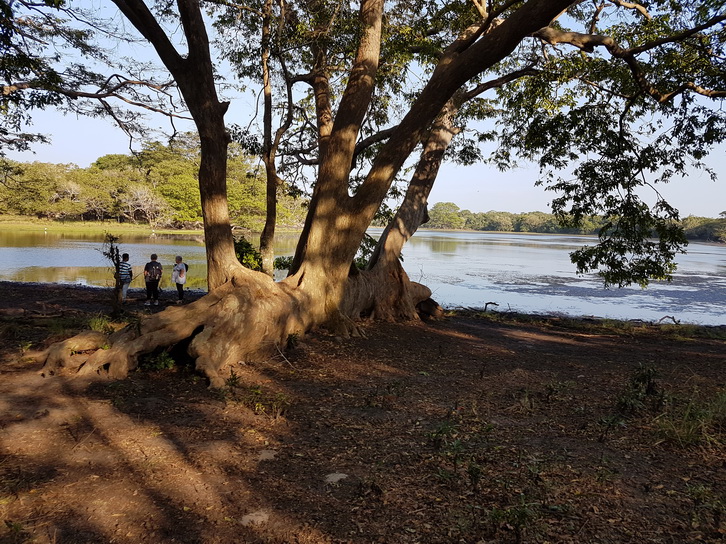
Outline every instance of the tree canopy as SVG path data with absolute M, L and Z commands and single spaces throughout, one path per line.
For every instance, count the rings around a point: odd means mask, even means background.
M 704 166 L 701 160 L 724 137 L 724 115 L 718 105 L 724 96 L 724 3 L 706 1 L 626 3 L 613 0 L 568 3 L 552 7 L 551 22 L 532 31 L 521 17 L 538 11 L 537 2 L 479 3 L 394 2 L 386 7 L 375 36 L 365 37 L 366 21 L 354 7 L 333 2 L 310 4 L 256 0 L 248 3 L 178 2 L 177 12 L 168 4 L 152 5 L 150 11 L 139 2 L 114 2 L 140 34 L 134 34 L 69 2 L 46 0 L 45 4 L 3 1 L 4 103 L 3 126 L 8 139 L 27 145 L 35 136 L 18 131 L 33 108 L 53 105 L 112 115 L 127 131 L 138 125 L 138 114 L 117 107 L 124 102 L 179 116 L 178 103 L 171 108 L 161 105 L 180 78 L 173 73 L 186 63 L 199 66 L 212 51 L 205 45 L 208 32 L 229 69 L 215 69 L 212 75 L 229 87 L 259 86 L 264 95 L 262 119 L 229 119 L 232 135 L 250 151 L 268 156 L 268 209 L 283 183 L 311 193 L 325 163 L 323 142 L 335 137 L 348 108 L 357 107 L 361 117 L 345 182 L 350 192 L 374 183 L 369 170 L 408 115 L 427 109 L 432 116 L 449 108 L 446 130 L 452 133 L 439 158 L 469 164 L 482 159 L 506 169 L 523 159 L 539 162 L 542 182 L 555 192 L 553 211 L 572 227 L 592 214 L 612 218 L 601 232 L 601 245 L 574 257 L 581 271 L 601 270 L 607 282 L 621 284 L 669 275 L 672 257 L 685 243 L 676 222 L 678 214 L 653 187 Z M 108 47 L 97 46 L 118 37 L 151 43 L 173 77 L 164 79 L 158 70 L 148 77 L 150 65 L 114 57 Z M 362 45 L 375 48 L 377 59 L 365 91 L 365 110 L 347 101 Z M 425 125 L 395 150 L 395 175 L 402 175 L 417 162 L 412 152 L 434 125 Z M 471 49 L 481 50 L 492 34 L 510 41 L 491 59 L 482 57 L 468 67 L 458 66 Z M 456 63 L 444 104 L 433 106 L 426 93 Z M 185 37 L 162 35 L 177 16 L 184 26 Z M 60 47 L 76 52 L 69 62 L 55 52 Z M 204 55 L 190 58 L 194 48 L 201 42 Z M 208 19 L 196 18 L 202 8 L 208 9 Z M 647 236 L 658 236 L 659 242 L 642 242 Z M 121 68 L 126 75 L 106 75 Z M 55 48 L 44 47 L 44 36 Z

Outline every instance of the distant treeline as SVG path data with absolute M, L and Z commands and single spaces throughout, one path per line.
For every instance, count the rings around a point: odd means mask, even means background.
M 606 221 L 597 215 L 586 218 L 580 228 L 569 228 L 561 226 L 555 215 L 542 212 L 513 213 L 493 211 L 476 213 L 468 210 L 461 210 L 456 204 L 449 202 L 441 202 L 432 206 L 429 211 L 430 220 L 422 227 L 434 229 L 458 229 L 482 231 L 493 231 L 572 234 L 596 234 Z M 680 221 L 685 231 L 687 238 L 693 240 L 726 243 L 726 212 L 722 212 L 719 219 L 689 216 Z
M 142 150 L 133 154 L 116 154 L 100 157 L 89 168 L 80 168 L 73 164 L 24 163 L 0 159 L 0 213 L 58 220 L 107 220 L 148 224 L 153 227 L 201 228 L 202 218 L 197 175 L 199 163 L 199 143 L 195 135 L 184 135 L 171 146 L 156 142 L 146 144 Z M 452 202 L 439 202 L 429 209 L 430 220 L 424 228 L 543 233 L 596 234 L 605 221 L 602 217 L 588 217 L 578 229 L 562 227 L 554 215 L 542 212 L 513 213 L 496 211 L 478 212 L 462 210 Z M 259 232 L 264 224 L 266 207 L 264 174 L 255 165 L 255 160 L 234 144 L 230 146 L 227 180 L 230 213 L 234 226 Z M 680 221 L 688 238 L 693 240 L 726 242 L 726 211 L 717 219 L 689 216 Z M 302 228 L 306 211 L 306 199 L 280 194 L 278 206 L 278 226 L 285 228 Z
M 122 222 L 147 223 L 154 227 L 199 228 L 203 222 L 197 174 L 199 166 L 199 143 L 195 136 L 186 135 L 171 145 L 150 142 L 139 152 L 127 155 L 116 154 L 100 157 L 89 168 L 80 168 L 75 165 L 43 163 L 23 163 L 4 159 L 0 161 L 0 213 L 60 220 L 113 220 Z M 228 166 L 228 196 L 232 221 L 237 227 L 260 231 L 265 221 L 265 175 L 254 164 L 254 158 L 245 155 L 237 145 L 231 145 Z M 301 228 L 304 221 L 304 200 L 280 194 L 278 209 L 278 227 Z

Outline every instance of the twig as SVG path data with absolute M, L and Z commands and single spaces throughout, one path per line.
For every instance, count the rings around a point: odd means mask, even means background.
M 680 323 L 679 319 L 678 321 L 674 316 L 665 316 L 656 322 L 659 323 L 659 324 L 668 319 L 672 320 L 674 324 L 679 325 Z
M 589 522 L 591 518 L 587 518 L 585 521 L 574 535 L 575 537 L 578 536 Z
M 286 362 L 295 370 L 297 370 L 295 366 L 289 361 L 281 350 L 280 351 L 279 345 L 275 344 L 275 346 L 277 350 L 280 355 L 284 360 Z
M 71 450 L 72 451 L 74 450 L 84 442 L 95 432 L 96 428 L 95 426 L 85 437 L 75 444 Z

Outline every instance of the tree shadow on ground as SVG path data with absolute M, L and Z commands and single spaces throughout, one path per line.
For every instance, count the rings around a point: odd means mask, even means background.
M 348 341 L 312 334 L 289 353 L 266 361 L 235 365 L 225 392 L 207 390 L 205 380 L 182 366 L 170 371 L 132 373 L 127 380 L 88 382 L 65 378 L 41 379 L 30 366 L 2 375 L 0 418 L 0 503 L 5 541 L 142 542 L 439 542 L 486 539 L 502 542 L 606 538 L 613 542 L 629 542 L 636 529 L 656 543 L 693 538 L 712 542 L 719 529 L 687 483 L 693 481 L 712 491 L 725 488 L 717 450 L 679 449 L 659 442 L 644 418 L 604 433 L 601 420 L 612 413 L 615 399 L 639 364 L 658 365 L 664 385 L 675 393 L 723 388 L 721 341 L 691 343 L 591 334 L 554 328 L 502 325 L 474 319 L 453 319 L 428 324 L 368 326 L 368 337 Z

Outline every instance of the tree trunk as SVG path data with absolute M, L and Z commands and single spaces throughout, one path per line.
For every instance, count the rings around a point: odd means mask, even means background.
M 265 161 L 267 174 L 266 189 L 266 220 L 260 238 L 260 253 L 262 262 L 261 265 L 262 272 L 272 277 L 274 276 L 274 246 L 277 212 L 277 189 L 278 185 L 274 170 L 267 167 L 267 161 Z
M 260 252 L 262 260 L 261 266 L 264 273 L 272 277 L 274 273 L 274 243 L 277 215 L 277 193 L 279 185 L 275 162 L 276 148 L 272 140 L 272 88 L 269 63 L 272 34 L 272 0 L 265 0 L 263 9 L 261 67 L 262 71 L 264 103 L 263 124 L 263 144 L 262 157 L 265 165 L 266 181 L 266 219 L 260 238 Z
M 199 123 L 204 129 L 199 131 L 201 144 L 201 157 L 199 173 L 201 199 L 208 268 L 208 287 L 212 290 L 226 283 L 236 275 L 241 267 L 235 256 L 234 243 L 229 215 L 226 183 L 228 136 L 224 128 L 223 113 L 217 121 Z
M 241 266 L 236 260 L 229 216 L 226 185 L 227 163 L 227 150 L 230 139 L 223 119 L 229 105 L 218 100 L 206 26 L 197 0 L 178 0 L 177 4 L 188 49 L 186 56 L 179 54 L 152 13 L 142 0 L 113 0 L 119 9 L 156 50 L 161 60 L 175 79 L 194 120 L 200 137 L 201 153 L 199 180 L 208 264 L 208 283 L 210 290 L 220 286 L 233 277 Z
M 424 144 L 420 159 L 401 205 L 395 216 L 384 230 L 372 255 L 366 270 L 350 277 L 343 305 L 345 314 L 351 318 L 366 315 L 385 320 L 417 320 L 420 314 L 440 313 L 433 301 L 422 311 L 419 307 L 421 303 L 430 299 L 431 291 L 423 285 L 410 281 L 399 259 L 404 245 L 416 231 L 420 225 L 428 220 L 427 209 L 427 198 L 437 177 L 445 153 L 454 137 L 459 131 L 453 123 L 464 96 L 457 96 L 448 101 L 440 115 L 435 120 Z

